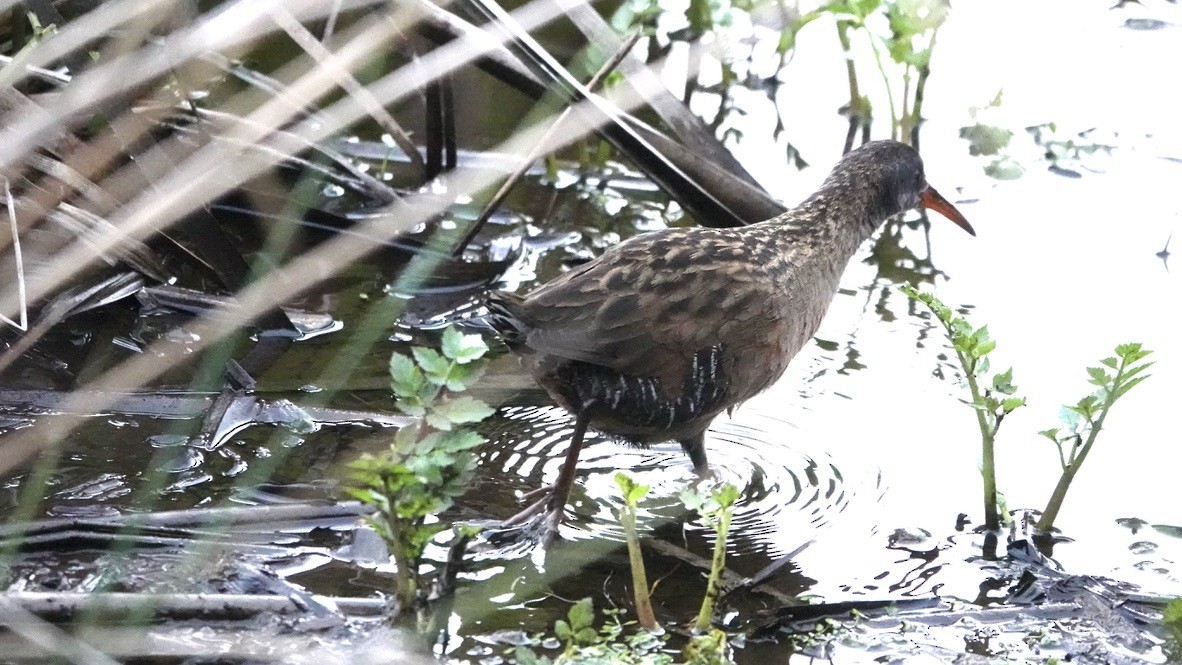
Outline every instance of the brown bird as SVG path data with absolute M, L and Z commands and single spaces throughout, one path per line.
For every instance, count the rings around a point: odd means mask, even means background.
M 794 209 L 769 220 L 741 228 L 684 228 L 663 230 L 634 237 L 523 297 L 503 291 L 489 294 L 490 323 L 554 400 L 575 416 L 574 432 L 559 478 L 548 497 L 505 523 L 513 525 L 548 507 L 550 534 L 556 531 L 573 483 L 576 463 L 587 427 L 638 445 L 677 439 L 700 475 L 709 472 L 703 434 L 715 417 L 770 387 L 817 329 L 837 290 L 842 272 L 857 249 L 889 217 L 920 206 L 937 211 L 975 236 L 967 220 L 926 182 L 921 158 L 913 148 L 895 141 L 876 141 L 850 152 L 836 165 L 819 190 Z

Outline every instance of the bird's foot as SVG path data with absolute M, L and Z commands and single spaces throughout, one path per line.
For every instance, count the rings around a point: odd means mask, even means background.
M 724 478 L 718 470 L 707 465 L 695 466 L 694 470 L 697 477 L 697 482 L 705 482 L 711 484 L 719 483 Z
M 512 516 L 487 528 L 496 535 L 492 539 L 517 540 L 527 539 L 537 542 L 545 547 L 556 539 L 566 506 L 557 504 L 558 498 L 555 493 L 555 486 L 549 485 L 524 493 L 521 500 L 529 502 L 527 506 Z

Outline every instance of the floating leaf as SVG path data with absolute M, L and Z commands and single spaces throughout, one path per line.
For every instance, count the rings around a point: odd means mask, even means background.
M 1014 180 L 1020 178 L 1024 173 L 1024 168 L 1020 163 L 1009 157 L 1004 157 L 995 160 L 985 167 L 985 173 L 991 177 L 1000 180 Z

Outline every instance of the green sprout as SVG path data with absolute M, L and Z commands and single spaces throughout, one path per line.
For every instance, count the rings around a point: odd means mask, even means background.
M 391 385 L 399 411 L 421 419 L 399 430 L 388 450 L 378 455 L 366 454 L 349 465 L 353 486 L 347 489 L 350 495 L 377 510 L 367 520 L 388 544 L 396 563 L 396 592 L 404 608 L 423 600 L 424 584 L 419 572 L 425 548 L 435 535 L 446 528 L 436 517 L 465 492 L 478 459 L 473 450 L 485 442 L 481 436 L 467 427 L 492 415 L 493 409 L 476 398 L 460 394 L 481 376 L 486 368 L 482 359 L 488 348 L 479 335 L 464 335 L 450 327 L 443 333 L 441 351 L 414 346 L 413 357 L 395 353 L 390 360 Z
M 1074 405 L 1064 406 L 1062 410 L 1063 427 L 1044 430 L 1040 434 L 1054 443 L 1058 450 L 1062 474 L 1036 526 L 1039 530 L 1050 531 L 1059 513 L 1068 490 L 1076 474 L 1091 450 L 1113 404 L 1130 390 L 1150 376 L 1144 373 L 1154 362 L 1140 362 L 1151 353 L 1138 343 L 1119 344 L 1115 349 L 1115 355 L 1101 360 L 1101 366 L 1088 368 L 1089 383 L 1097 387 L 1096 391 L 1082 398 Z
M 618 516 L 624 529 L 629 555 L 636 609 L 638 621 L 643 628 L 651 632 L 659 631 L 660 627 L 654 616 L 643 558 L 641 553 L 636 523 L 638 502 L 647 494 L 650 486 L 637 483 L 625 473 L 616 473 L 615 479 L 622 491 L 625 504 L 619 509 Z
M 1016 396 L 1012 368 L 987 378 L 990 366 L 988 356 L 996 346 L 996 342 L 990 339 L 987 326 L 974 329 L 963 317 L 959 316 L 932 294 L 921 292 L 907 284 L 901 290 L 910 298 L 926 306 L 943 325 L 964 373 L 971 399 L 968 403 L 975 411 L 982 444 L 981 472 L 983 479 L 983 498 L 986 529 L 996 530 L 999 526 L 998 496 L 996 478 L 994 446 L 998 430 L 1006 416 L 1026 403 L 1025 398 Z
M 708 493 L 701 492 L 694 488 L 688 488 L 681 493 L 681 500 L 689 509 L 694 510 L 715 533 L 715 543 L 706 593 L 694 626 L 695 630 L 703 633 L 711 628 L 714 605 L 720 595 L 722 572 L 725 568 L 726 546 L 727 537 L 736 502 L 739 496 L 739 490 L 728 482 L 714 488 Z

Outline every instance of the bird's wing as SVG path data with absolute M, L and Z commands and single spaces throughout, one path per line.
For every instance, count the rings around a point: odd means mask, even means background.
M 617 371 L 640 376 L 663 376 L 702 349 L 725 345 L 753 329 L 766 330 L 768 335 L 778 335 L 780 301 L 776 286 L 756 270 L 735 260 L 739 245 L 716 233 L 693 233 L 688 229 L 636 238 L 609 251 L 598 260 L 574 270 L 529 295 L 518 309 L 528 328 L 525 345 L 538 352 L 608 367 Z

